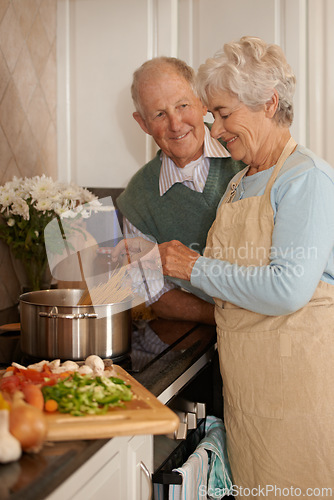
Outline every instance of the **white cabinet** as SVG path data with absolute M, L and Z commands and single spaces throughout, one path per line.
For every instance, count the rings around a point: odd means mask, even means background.
M 133 436 L 127 443 L 128 448 L 127 453 L 127 497 L 123 497 L 129 499 L 144 500 L 150 499 L 151 481 L 151 476 L 153 469 L 153 439 L 150 435 L 151 440 L 149 443 L 147 439 L 137 439 L 145 436 Z
M 132 500 L 149 500 L 151 496 L 151 481 L 150 477 L 153 467 L 153 436 L 145 435 L 117 437 L 112 439 L 104 446 L 49 496 L 46 500 L 99 500 L 103 499 Z

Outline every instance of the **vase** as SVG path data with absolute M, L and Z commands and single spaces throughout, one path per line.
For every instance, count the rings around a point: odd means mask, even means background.
M 48 265 L 47 259 L 38 261 L 19 259 L 13 256 L 12 252 L 10 252 L 12 265 L 16 276 L 19 282 L 21 294 L 26 292 L 43 289 L 49 289 L 51 286 L 52 277 Z

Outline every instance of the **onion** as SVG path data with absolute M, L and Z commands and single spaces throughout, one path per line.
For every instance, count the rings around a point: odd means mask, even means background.
M 21 444 L 23 451 L 36 453 L 42 448 L 47 432 L 47 426 L 45 417 L 41 410 L 24 402 L 22 393 L 19 391 L 15 393 L 10 414 L 10 421 L 9 428 L 10 432 Z

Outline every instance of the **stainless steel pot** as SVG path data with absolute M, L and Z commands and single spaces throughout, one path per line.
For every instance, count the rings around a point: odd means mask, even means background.
M 110 304 L 91 306 L 77 304 L 84 290 L 72 289 L 53 289 L 25 293 L 20 296 L 21 340 L 21 348 L 22 352 L 33 357 L 45 359 L 82 360 L 91 354 L 95 354 L 103 358 L 109 357 L 114 358 L 124 355 L 130 351 L 131 345 L 131 300 L 126 304 Z

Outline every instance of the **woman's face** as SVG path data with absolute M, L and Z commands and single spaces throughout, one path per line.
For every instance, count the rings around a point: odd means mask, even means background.
M 237 96 L 225 91 L 220 91 L 210 95 L 208 106 L 208 111 L 212 113 L 214 120 L 211 131 L 211 136 L 217 139 L 220 138 L 228 144 L 226 146 L 234 160 L 240 160 L 249 165 L 259 166 L 264 160 L 265 152 L 267 148 L 263 147 L 266 143 L 272 123 L 268 119 L 265 106 L 256 111 L 252 110 L 244 104 L 238 100 Z

